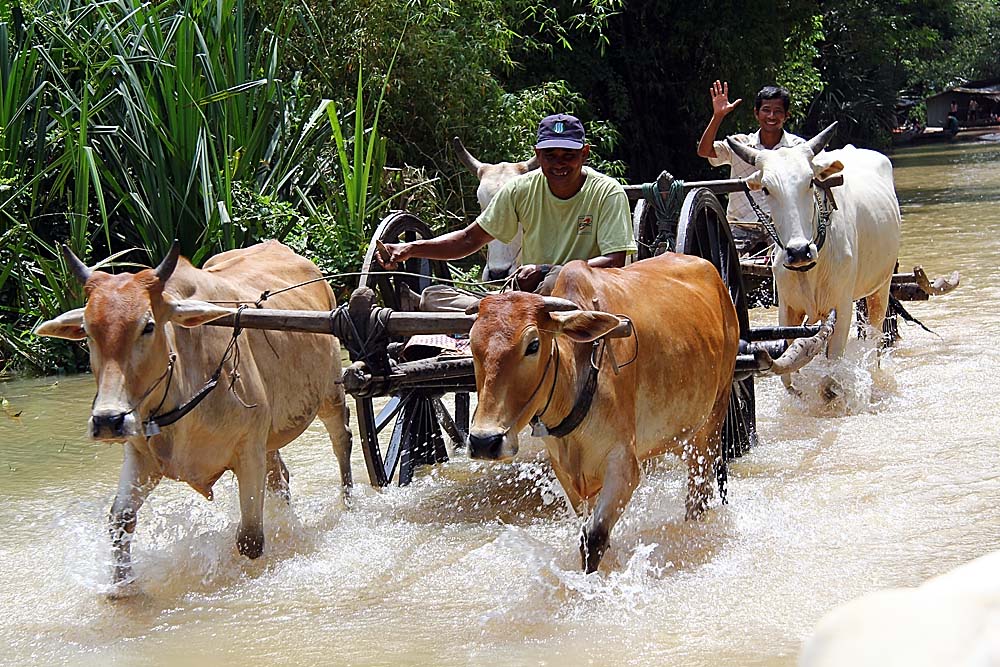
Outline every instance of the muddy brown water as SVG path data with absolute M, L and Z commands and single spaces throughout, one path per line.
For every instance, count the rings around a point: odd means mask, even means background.
M 93 390 L 91 376 L 18 380 L 0 384 L 0 613 L 0 664 L 21 665 L 712 665 L 794 665 L 801 642 L 821 615 L 841 602 L 880 587 L 912 585 L 1000 547 L 1000 268 L 1000 144 L 929 145 L 893 155 L 904 218 L 902 269 L 921 263 L 932 276 L 960 269 L 963 283 L 955 293 L 909 307 L 935 334 L 904 324 L 902 340 L 873 376 L 862 369 L 874 352 L 855 340 L 844 361 L 807 369 L 801 384 L 833 373 L 848 391 L 835 405 L 788 396 L 776 380 L 758 382 L 760 446 L 731 467 L 729 505 L 714 503 L 704 522 L 683 522 L 682 472 L 673 459 L 649 465 L 598 574 L 582 575 L 576 545 L 579 521 L 568 512 L 536 444 L 514 463 L 483 465 L 456 454 L 450 463 L 423 470 L 412 486 L 379 492 L 359 483 L 352 510 L 339 501 L 336 464 L 319 423 L 284 451 L 292 476 L 293 503 L 267 502 L 265 556 L 250 563 L 233 546 L 239 505 L 232 476 L 223 476 L 210 503 L 177 482 L 163 482 L 141 511 L 134 552 L 141 594 L 125 601 L 106 601 L 110 557 L 104 524 L 121 459 L 120 447 L 91 443 L 82 434 Z M 759 325 L 776 323 L 776 310 L 756 310 L 752 316 Z M 363 458 L 355 452 L 354 477 L 366 480 Z

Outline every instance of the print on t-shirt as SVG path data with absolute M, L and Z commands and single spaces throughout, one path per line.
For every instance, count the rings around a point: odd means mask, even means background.
M 592 233 L 593 214 L 589 215 L 579 216 L 577 220 L 577 231 L 578 235 L 588 235 Z

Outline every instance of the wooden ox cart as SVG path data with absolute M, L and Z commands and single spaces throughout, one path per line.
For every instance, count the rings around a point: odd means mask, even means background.
M 422 259 L 407 260 L 399 271 L 384 271 L 375 258 L 377 240 L 387 244 L 433 237 L 428 226 L 411 213 L 395 212 L 381 220 L 365 257 L 360 282 L 349 303 L 332 312 L 291 311 L 251 308 L 215 321 L 214 325 L 335 334 L 349 353 L 351 363 L 342 376 L 346 392 L 354 396 L 361 443 L 372 485 L 387 486 L 398 473 L 399 485 L 411 482 L 416 466 L 447 461 L 446 436 L 459 448 L 465 445 L 469 428 L 470 393 L 475 391 L 473 361 L 461 350 L 475 317 L 456 313 L 408 312 L 404 287 L 418 294 L 430 285 L 452 279 L 446 262 Z M 761 351 L 776 359 L 788 346 L 787 340 L 817 335 L 819 326 L 751 328 L 748 309 L 764 302 L 758 294 L 767 281 L 761 260 L 741 257 L 717 194 L 739 191 L 743 184 L 737 180 L 713 181 L 672 186 L 661 179 L 658 191 L 664 195 L 669 187 L 683 187 L 684 199 L 673 233 L 676 251 L 701 257 L 715 264 L 738 310 L 741 342 L 723 440 L 725 458 L 738 457 L 756 443 L 754 376 L 764 370 Z M 664 251 L 662 224 L 658 225 L 639 185 L 625 188 L 635 205 L 634 220 L 641 258 Z M 900 299 L 921 298 L 911 285 L 922 286 L 920 272 L 893 282 L 893 294 Z M 415 335 L 440 335 L 444 344 L 419 351 L 405 342 Z

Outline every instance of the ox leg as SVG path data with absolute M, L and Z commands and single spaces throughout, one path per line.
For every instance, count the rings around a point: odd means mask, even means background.
M 123 464 L 120 474 L 118 489 L 109 514 L 109 530 L 113 551 L 113 582 L 116 586 L 129 584 L 133 579 L 130 547 L 136 524 L 137 512 L 150 492 L 155 488 L 161 478 L 158 467 L 154 459 L 141 455 L 130 443 L 126 443 Z
M 573 483 L 573 478 L 556 465 L 552 465 L 552 469 L 564 492 L 567 500 L 578 516 L 583 516 L 587 510 L 587 506 L 585 501 L 578 493 Z
M 596 571 L 603 556 L 609 545 L 611 531 L 622 515 L 639 481 L 640 475 L 639 463 L 632 449 L 623 446 L 615 448 L 607 458 L 603 478 L 603 485 L 598 495 L 597 502 L 593 512 L 583 526 L 580 547 L 583 568 L 587 574 Z
M 891 344 L 891 340 L 887 339 L 883 332 L 883 326 L 887 313 L 891 283 L 891 279 L 889 280 L 872 294 L 865 298 L 865 302 L 868 312 L 869 324 L 880 339 L 879 350 Z
M 779 325 L 784 327 L 801 325 L 805 317 L 805 312 L 794 309 L 783 303 L 779 303 Z M 792 384 L 791 374 L 785 374 L 780 376 L 785 389 L 794 394 L 799 395 L 800 393 Z M 793 341 L 789 340 L 790 345 Z
M 337 385 L 339 391 L 333 399 L 321 406 L 318 416 L 324 424 L 329 435 L 334 453 L 338 461 L 341 477 L 343 493 L 345 500 L 349 498 L 351 488 L 353 484 L 351 465 L 352 435 L 349 426 L 349 412 L 341 385 Z
M 288 469 L 280 455 L 279 450 L 272 450 L 267 453 L 267 464 L 266 487 L 270 491 L 287 502 L 291 501 L 289 483 L 290 475 Z
M 247 441 L 238 454 L 233 470 L 237 478 L 240 498 L 241 521 L 237 534 L 237 546 L 240 553 L 250 559 L 256 559 L 262 554 L 264 546 L 263 519 L 263 510 L 266 469 L 266 456 L 263 443 L 259 439 Z
M 851 317 L 838 317 L 828 343 L 827 354 L 828 359 L 837 359 L 843 356 L 851 330 Z M 840 383 L 832 376 L 826 376 L 821 383 L 820 394 L 828 402 L 833 401 L 844 394 L 844 390 Z M 852 313 L 853 302 L 849 298 L 843 302 L 837 305 L 837 313 Z M 881 318 L 878 325 L 881 326 Z
M 712 483 L 720 458 L 720 431 L 718 426 L 714 426 L 710 429 L 705 428 L 693 437 L 685 449 L 683 457 L 688 468 L 687 491 L 685 502 L 685 520 L 692 520 L 700 518 L 708 508 L 708 503 L 712 496 Z
M 849 297 L 836 305 L 838 315 L 844 312 L 845 316 L 838 317 L 832 333 L 828 342 L 827 353 L 827 357 L 831 359 L 836 359 L 842 356 L 846 348 L 847 342 L 850 336 L 851 326 L 851 319 L 850 315 L 853 311 L 853 303 Z M 878 323 L 881 325 L 881 318 Z

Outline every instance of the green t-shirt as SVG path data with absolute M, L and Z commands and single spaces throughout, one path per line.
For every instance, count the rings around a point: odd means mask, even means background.
M 580 191 L 569 199 L 563 200 L 552 194 L 541 170 L 530 172 L 505 184 L 476 221 L 487 233 L 504 243 L 508 243 L 516 236 L 519 226 L 523 229 L 521 264 L 563 264 L 575 259 L 587 260 L 599 256 L 617 252 L 635 253 L 636 247 L 632 234 L 630 212 L 626 194 L 619 182 L 584 166 L 585 181 Z

